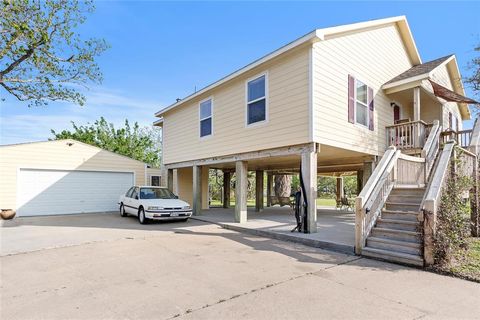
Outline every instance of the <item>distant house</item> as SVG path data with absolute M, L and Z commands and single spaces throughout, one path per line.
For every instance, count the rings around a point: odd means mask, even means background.
M 372 235 L 372 228 L 381 224 L 377 220 L 385 206 L 400 212 L 421 212 L 424 196 L 428 194 L 427 186 L 434 175 L 433 163 L 440 155 L 443 142 L 451 138 L 464 148 L 470 148 L 479 129 L 463 130 L 463 121 L 471 118 L 455 55 L 450 55 L 428 62 L 422 62 L 406 18 L 402 16 L 316 30 L 253 62 L 237 71 L 157 112 L 155 125 L 163 127 L 163 161 L 169 177 L 163 182 L 192 204 L 196 214 L 209 207 L 205 196 L 208 192 L 207 168 L 223 169 L 227 181 L 223 184 L 228 190 L 231 174 L 236 173 L 237 183 L 235 190 L 236 205 L 233 211 L 236 221 L 241 223 L 247 221 L 246 198 L 246 176 L 248 169 L 257 173 L 257 186 L 262 192 L 257 193 L 257 209 L 263 208 L 263 174 L 269 175 L 267 190 L 271 189 L 270 175 L 284 170 L 302 172 L 308 201 L 308 232 L 317 232 L 315 203 L 317 174 L 326 174 L 356 171 L 362 193 L 357 202 L 357 252 L 415 264 L 423 264 L 421 245 L 416 229 L 421 220 L 402 223 L 395 218 L 405 218 L 409 215 L 383 217 L 385 231 L 365 249 L 367 236 Z M 411 195 L 395 190 L 397 206 L 388 207 L 387 199 L 392 191 L 401 187 L 417 189 Z M 411 231 L 413 245 L 398 243 L 402 229 Z M 385 248 L 393 248 L 395 257 L 386 256 Z M 225 193 L 224 207 L 229 207 L 229 193 Z M 390 176 L 395 176 L 395 182 L 386 185 Z
M 13 209 L 17 211 L 17 216 L 31 216 L 114 211 L 118 210 L 118 197 L 125 192 L 133 185 L 161 185 L 160 169 L 151 168 L 145 163 L 77 141 L 69 139 L 42 142 L 37 142 L 0 146 L 0 175 L 1 179 L 0 204 L 0 209 Z

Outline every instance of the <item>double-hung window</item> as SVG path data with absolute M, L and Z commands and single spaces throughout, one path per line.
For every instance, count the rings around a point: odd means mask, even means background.
M 199 109 L 200 117 L 200 137 L 205 137 L 211 135 L 213 130 L 212 129 L 212 99 L 208 99 L 200 103 L 200 111 Z
M 355 86 L 356 90 L 355 95 L 356 111 L 356 115 L 355 122 L 358 124 L 368 127 L 368 123 L 369 119 L 368 115 L 367 92 L 367 85 L 358 80 L 356 80 L 356 84 Z
M 261 122 L 266 121 L 267 117 L 267 96 L 266 94 L 267 78 L 265 74 L 261 76 L 247 82 L 247 121 L 247 125 Z

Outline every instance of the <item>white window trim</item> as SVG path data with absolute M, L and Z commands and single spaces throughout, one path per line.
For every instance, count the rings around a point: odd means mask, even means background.
M 252 127 L 261 126 L 267 124 L 269 120 L 269 82 L 268 71 L 264 72 L 256 75 L 250 78 L 245 81 L 245 127 Z M 248 125 L 248 105 L 261 100 L 265 98 L 265 120 L 256 122 Z M 248 83 L 261 77 L 265 75 L 265 96 L 248 102 Z
M 354 76 L 355 83 L 354 84 L 354 124 L 362 128 L 367 129 L 369 130 L 370 126 L 369 108 L 368 101 L 368 89 L 369 87 L 366 82 Z M 365 125 L 361 123 L 357 122 L 357 103 L 359 103 L 365 106 L 366 106 L 367 112 L 367 124 Z M 364 84 L 367 88 L 367 93 L 366 91 L 367 98 L 367 102 L 366 104 L 362 102 L 357 99 L 357 81 L 359 81 Z
M 199 102 L 198 107 L 198 112 L 199 118 L 198 122 L 199 126 L 199 136 L 200 140 L 202 140 L 207 139 L 212 137 L 214 133 L 213 117 L 214 109 L 214 102 L 213 95 L 209 97 L 204 99 Z M 211 132 L 209 135 L 201 136 L 201 121 L 207 119 L 211 117 Z M 209 117 L 201 118 L 201 104 L 207 101 L 210 100 L 211 106 L 211 114 Z

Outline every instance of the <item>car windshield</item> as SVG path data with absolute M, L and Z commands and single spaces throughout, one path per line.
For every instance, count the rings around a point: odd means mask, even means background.
M 140 198 L 143 199 L 174 199 L 176 198 L 174 194 L 169 190 L 165 188 L 141 188 L 140 191 Z

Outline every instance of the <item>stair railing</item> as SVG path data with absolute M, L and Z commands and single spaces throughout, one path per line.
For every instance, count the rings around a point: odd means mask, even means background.
M 455 141 L 449 140 L 445 145 L 439 156 L 438 160 L 429 184 L 428 185 L 422 207 L 423 214 L 424 234 L 424 259 L 426 265 L 432 265 L 434 262 L 434 251 L 433 249 L 436 226 L 437 212 L 443 188 L 446 183 L 455 144 Z
M 396 174 L 395 166 L 401 153 L 395 146 L 390 146 L 385 153 L 378 164 L 375 168 L 367 182 L 355 201 L 356 220 L 355 229 L 355 250 L 356 254 L 361 254 L 363 248 L 367 237 L 375 224 L 379 216 L 387 198 L 395 183 L 397 177 Z
M 435 120 L 432 127 L 429 135 L 424 147 L 423 148 L 421 153 L 421 157 L 425 159 L 425 176 L 426 180 L 428 180 L 434 163 L 440 148 L 440 141 L 442 129 L 440 125 L 438 120 Z

